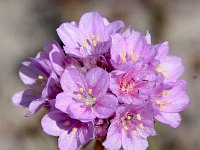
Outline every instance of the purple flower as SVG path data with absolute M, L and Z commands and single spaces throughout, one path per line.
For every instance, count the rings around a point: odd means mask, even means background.
M 153 117 L 156 113 L 152 108 L 152 107 L 151 103 L 145 103 L 147 104 L 141 106 L 129 105 L 122 105 L 118 108 L 116 112 L 116 116 L 112 121 L 110 126 L 108 130 L 107 137 L 103 144 L 108 150 L 118 150 L 122 146 L 124 150 L 145 150 L 148 146 L 147 138 L 148 136 L 152 136 L 156 134 L 154 130 L 153 121 Z
M 121 68 L 125 67 L 122 65 L 127 62 L 133 61 L 134 62 L 140 59 L 141 57 L 147 63 L 153 60 L 156 54 L 156 47 L 149 44 L 150 41 L 144 36 L 138 32 L 135 31 L 130 28 L 128 28 L 127 31 L 126 31 L 121 35 L 117 33 L 117 34 L 112 35 L 111 54 L 111 61 L 115 68 L 119 68 L 121 65 Z
M 115 70 L 110 73 L 111 75 L 111 79 L 110 88 L 113 93 L 117 96 L 120 102 L 130 104 L 137 104 L 135 105 L 141 104 L 145 101 L 153 97 L 156 93 L 156 89 L 161 85 L 162 85 L 163 79 L 163 75 L 155 70 L 154 66 L 146 64 L 142 61 L 137 61 L 130 69 L 130 66 L 124 70 Z
M 67 54 L 71 54 L 78 57 L 85 58 L 92 55 L 98 55 L 107 52 L 110 46 L 109 42 L 110 40 L 110 35 L 120 31 L 123 28 L 124 24 L 122 21 L 117 21 L 110 23 L 97 12 L 88 12 L 90 13 L 85 13 L 81 18 L 79 22 L 80 23 L 63 23 L 57 30 L 57 32 L 60 38 L 64 44 L 64 49 L 66 53 Z
M 159 113 L 155 118 L 159 121 L 163 123 L 167 124 L 175 128 L 180 125 L 181 119 L 181 118 L 178 112 L 179 112 L 185 109 L 189 104 L 190 103 L 188 95 L 186 93 L 186 82 L 181 80 L 174 83 L 171 83 L 172 88 L 169 90 L 165 90 L 157 97 L 152 101 L 154 101 L 155 109 L 156 109 L 160 112 Z
M 47 113 L 42 120 L 42 126 L 44 131 L 50 135 L 59 137 L 58 144 L 60 150 L 70 149 L 71 150 L 81 149 L 82 146 L 95 138 L 102 141 L 106 149 L 111 150 L 117 150 L 122 147 L 125 150 L 145 150 L 148 146 L 147 137 L 156 135 L 154 128 L 154 123 L 155 119 L 163 123 L 171 126 L 175 128 L 180 125 L 181 119 L 179 113 L 189 105 L 190 101 L 186 91 L 186 81 L 179 79 L 185 69 L 180 58 L 175 56 L 168 56 L 169 47 L 167 42 L 154 45 L 151 42 L 151 37 L 149 33 L 144 35 L 134 30 L 131 26 L 121 34 L 120 32 L 124 26 L 123 21 L 116 21 L 111 23 L 96 12 L 84 13 L 79 22 L 64 23 L 57 29 L 57 33 L 64 45 L 64 51 L 55 40 L 44 47 L 44 51 L 38 53 L 36 57 L 32 58 L 22 63 L 19 74 L 21 79 L 28 88 L 28 89 L 15 94 L 12 99 L 13 103 L 20 107 L 28 107 L 29 111 L 27 117 L 35 113 L 42 107 L 46 107 Z
M 28 90 L 22 91 L 15 94 L 12 98 L 13 103 L 16 105 L 20 107 L 29 107 L 29 111 L 28 116 L 33 114 L 39 110 L 42 106 L 44 106 L 48 105 L 48 101 L 51 100 L 55 99 L 57 94 L 61 91 L 61 89 L 59 85 L 59 80 L 57 74 L 59 75 L 62 71 L 62 69 L 61 68 L 65 65 L 63 64 L 64 58 L 64 54 L 62 50 L 56 42 L 53 42 L 48 44 L 44 46 L 44 51 L 37 54 L 38 55 L 34 58 L 30 58 L 29 60 L 22 63 L 19 73 L 19 75 L 24 84 L 28 86 L 29 88 Z M 56 56 L 53 55 L 56 54 Z
M 92 139 L 94 138 L 94 127 L 92 123 L 91 122 L 85 123 L 83 123 L 78 120 L 73 119 L 67 116 L 68 115 L 58 110 L 56 110 L 50 112 L 43 117 L 41 122 L 44 132 L 45 132 L 50 135 L 59 137 L 58 141 L 59 149 L 61 150 L 65 150 L 70 148 L 70 150 L 75 150 L 80 149 L 83 145 L 87 143 Z
M 93 121 L 96 117 L 101 118 L 107 118 L 112 115 L 115 111 L 118 104 L 118 102 L 115 96 L 111 94 L 107 93 L 108 87 L 109 87 L 110 79 L 109 75 L 106 71 L 102 69 L 97 67 L 92 69 L 88 72 L 84 74 L 77 69 L 74 69 L 70 68 L 65 70 L 61 78 L 61 85 L 64 92 L 59 94 L 56 99 L 56 108 L 60 110 L 69 114 L 72 118 L 80 120 L 84 122 Z
M 158 67 L 157 65 L 157 71 L 161 72 L 165 77 L 165 82 L 173 82 L 177 81 L 179 77 L 183 74 L 184 70 L 184 67 L 182 63 L 181 58 L 180 58 L 176 56 L 167 56 L 168 54 L 169 49 L 168 42 L 165 42 L 159 45 L 156 45 L 158 52 L 156 59 L 160 60 L 160 63 Z

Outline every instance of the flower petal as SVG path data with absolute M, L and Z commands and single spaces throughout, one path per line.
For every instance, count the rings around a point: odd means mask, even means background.
M 93 35 L 98 35 L 100 39 L 102 39 L 104 35 L 105 26 L 104 23 L 102 16 L 97 12 L 88 12 L 90 13 L 85 13 L 80 19 L 79 25 L 79 29 L 83 32 L 86 37 L 86 38 L 90 38 Z
M 159 121 L 165 124 L 167 124 L 173 127 L 174 128 L 178 127 L 180 125 L 181 121 L 181 115 L 180 117 L 179 113 L 170 113 L 160 112 L 155 118 Z
M 14 105 L 21 107 L 28 107 L 33 100 L 38 100 L 36 99 L 40 98 L 41 94 L 37 93 L 34 94 L 33 92 L 35 92 L 31 89 L 30 89 L 16 93 L 12 98 L 12 101 Z
M 73 97 L 74 96 L 69 93 L 63 93 L 65 92 L 58 94 L 56 98 L 56 100 L 55 107 L 63 112 L 67 113 L 68 112 L 68 108 L 71 103 L 74 103 L 73 98 L 72 100 Z
M 118 105 L 118 101 L 116 97 L 113 95 L 109 94 L 108 96 L 108 94 L 104 96 L 98 99 L 97 98 L 97 102 L 93 109 L 93 112 L 96 117 L 101 118 L 107 118 L 111 116 L 116 110 Z
M 62 134 L 63 130 L 58 126 L 57 122 L 61 120 L 63 120 L 63 113 L 59 111 L 53 111 L 51 112 L 50 112 L 43 117 L 41 121 L 42 127 L 45 133 L 46 133 L 53 136 L 60 136 Z
M 168 42 L 166 42 L 156 45 L 155 46 L 157 50 L 156 60 L 157 59 L 161 61 L 167 57 L 169 51 L 169 47 Z
M 24 84 L 28 85 L 32 85 L 35 84 L 38 79 L 38 76 L 41 76 L 45 78 L 47 77 L 47 75 L 45 71 L 38 62 L 33 59 L 28 60 L 30 61 L 26 61 L 21 64 L 21 67 L 19 71 L 19 75 Z
M 65 45 L 64 50 L 65 48 L 65 53 L 70 54 L 71 54 L 81 57 L 82 55 L 79 50 L 79 43 L 82 43 L 83 36 L 79 29 L 70 23 L 64 23 L 57 29 L 57 33 L 60 38 L 64 44 Z
M 166 102 L 166 107 L 162 109 L 161 107 L 159 110 L 165 112 L 179 112 L 183 110 L 190 104 L 190 100 L 189 97 L 186 92 L 186 85 L 187 85 L 185 81 L 181 80 L 182 81 L 178 81 L 171 90 L 167 91 L 168 94 L 160 99 L 164 102 Z
M 110 35 L 117 33 L 123 29 L 124 27 L 124 23 L 122 21 L 118 20 L 119 21 L 115 21 L 111 23 L 107 26 L 106 25 L 105 33 L 104 37 L 108 39 L 109 41 Z
M 53 68 L 58 75 L 61 75 L 63 73 L 65 65 L 65 55 L 63 50 L 55 40 L 52 44 L 52 49 L 49 55 L 50 60 Z
M 75 91 L 79 91 L 79 88 L 82 87 L 87 89 L 87 88 L 84 75 L 77 69 L 71 68 L 67 68 L 69 69 L 66 69 L 61 77 L 61 85 L 63 90 L 69 93 L 73 93 Z
M 127 49 L 128 51 L 127 45 L 125 41 L 121 35 L 117 33 L 113 35 L 112 36 L 112 43 L 110 52 L 111 54 L 111 59 L 114 60 L 115 63 L 119 64 L 121 60 L 120 61 L 120 57 L 122 56 L 122 54 L 126 53 Z
M 163 62 L 162 60 L 160 64 L 161 70 L 161 72 L 165 72 L 163 73 L 165 77 L 165 82 L 174 82 L 183 74 L 184 70 L 184 66 L 183 66 L 181 58 L 174 56 L 167 56 L 165 60 L 164 58 Z
M 130 137 L 127 136 L 126 131 L 122 130 L 122 145 L 124 150 L 146 150 L 148 146 L 148 142 L 147 139 L 145 139 L 141 137 L 136 135 L 134 137 L 134 135 Z
M 106 149 L 111 150 L 119 150 L 121 147 L 122 143 L 121 134 L 118 130 L 116 126 L 116 122 L 113 122 L 110 126 L 108 130 L 107 137 L 105 141 L 104 140 L 103 145 Z
M 110 83 L 110 78 L 108 72 L 102 69 L 102 68 L 97 67 L 92 69 L 86 74 L 86 80 L 89 88 L 92 88 L 93 92 L 93 94 L 97 97 L 101 95 L 104 95 L 106 93 Z
M 91 108 L 87 108 L 83 103 L 73 102 L 75 103 L 71 103 L 69 106 L 69 110 L 67 111 L 70 116 L 71 117 L 75 119 L 79 120 L 83 122 L 89 122 L 94 120 L 95 118 L 94 114 L 92 112 Z
M 27 117 L 31 116 L 36 113 L 41 109 L 43 105 L 46 101 L 45 99 L 36 99 L 38 100 L 34 100 L 30 103 L 29 107 L 29 111 L 28 114 L 26 114 Z
M 70 150 L 75 150 L 79 149 L 82 145 L 80 145 L 79 141 L 76 139 L 78 138 L 76 134 L 77 133 L 72 131 L 69 135 L 67 132 L 65 132 L 59 137 L 58 141 L 58 145 L 60 150 L 66 150 L 70 148 Z

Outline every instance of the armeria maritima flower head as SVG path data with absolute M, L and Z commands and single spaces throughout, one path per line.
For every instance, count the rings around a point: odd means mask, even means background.
M 47 112 L 41 121 L 44 132 L 50 135 L 59 137 L 58 141 L 58 146 L 60 150 L 75 150 L 80 148 L 92 140 L 96 139 L 100 140 L 105 148 L 109 150 L 117 150 L 121 148 L 125 150 L 145 150 L 148 146 L 147 138 L 151 136 L 157 135 L 154 125 L 155 120 L 171 126 L 175 128 L 179 126 L 181 122 L 181 117 L 179 113 L 189 106 L 190 101 L 186 91 L 187 82 L 179 79 L 184 71 L 184 67 L 180 58 L 176 56 L 168 56 L 169 47 L 167 42 L 155 45 L 151 43 L 151 37 L 149 33 L 144 35 L 136 31 L 131 27 L 123 31 L 124 25 L 123 21 L 115 21 L 111 23 L 98 12 L 88 12 L 83 15 L 79 22 L 62 23 L 57 30 L 58 35 L 63 43 L 63 49 L 55 40 L 45 46 L 44 51 L 40 52 L 35 58 L 31 58 L 27 61 L 23 62 L 19 73 L 22 81 L 28 86 L 28 90 L 23 91 L 14 95 L 12 99 L 15 105 L 21 107 L 28 107 L 29 110 L 27 116 L 33 115 L 43 107 Z

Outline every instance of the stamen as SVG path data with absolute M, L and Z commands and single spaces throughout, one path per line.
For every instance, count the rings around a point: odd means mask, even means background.
M 158 65 L 156 69 L 159 73 L 160 72 L 165 76 L 163 77 L 168 78 L 167 74 L 166 76 L 167 71 L 168 70 L 164 69 L 163 68 L 160 64 L 159 67 Z
M 89 106 L 89 102 L 87 101 L 85 101 L 84 104 L 85 106 Z
M 35 89 L 31 91 L 33 92 L 31 93 L 38 95 L 42 93 L 38 90 L 36 89 Z
M 70 121 L 65 121 L 64 125 L 67 126 L 71 124 Z
M 134 54 L 133 50 L 131 49 L 129 53 L 131 56 Z
M 88 94 L 92 94 L 92 89 L 88 89 Z
M 39 80 L 44 80 L 45 79 L 44 76 L 40 75 L 38 77 Z
M 84 88 L 80 88 L 80 92 L 84 92 Z
M 97 41 L 95 40 L 92 41 L 94 48 L 97 44 Z
M 167 100 L 164 101 L 165 104 L 169 104 L 169 101 Z
M 162 101 L 158 100 L 156 100 L 156 104 L 161 105 L 162 103 Z
M 100 41 L 100 39 L 98 35 L 96 35 L 96 41 Z
M 170 93 L 166 91 L 162 93 L 162 96 L 166 96 Z
M 137 114 L 137 118 L 140 122 L 141 119 L 141 115 L 139 114 Z
M 135 136 L 137 133 L 136 129 L 135 131 L 134 129 L 132 132 L 132 136 L 133 134 Z
M 80 99 L 78 100 L 82 99 L 82 95 L 81 94 L 77 94 L 77 99 Z
M 92 40 L 95 40 L 95 37 L 97 36 L 93 35 L 92 36 Z
M 76 132 L 77 130 L 78 129 L 74 127 L 73 129 L 72 127 L 72 131 Z
M 135 57 L 131 57 L 131 59 L 134 61 L 136 61 L 140 58 L 139 57 L 137 54 Z
M 87 39 L 84 39 L 83 42 L 83 46 L 86 47 L 88 46 Z
M 160 65 L 156 67 L 156 69 L 159 73 L 162 68 L 162 65 L 161 67 Z
M 128 126 L 124 126 L 124 128 L 127 132 L 128 128 L 129 130 Z
M 160 105 L 161 110 L 162 109 L 165 109 L 167 107 L 164 105 Z
M 143 131 L 144 127 L 142 123 L 140 123 L 139 126 Z
M 129 121 L 132 117 L 131 116 L 127 116 L 127 118 Z

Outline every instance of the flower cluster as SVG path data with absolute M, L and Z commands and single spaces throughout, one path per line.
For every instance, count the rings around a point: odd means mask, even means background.
M 27 90 L 16 93 L 12 99 L 13 103 L 20 107 L 27 107 L 29 111 L 25 116 L 31 116 L 37 112 L 42 108 L 45 108 L 47 112 L 41 121 L 44 132 L 50 135 L 59 137 L 58 143 L 60 150 L 72 149 L 79 149 L 93 139 L 97 139 L 101 140 L 105 148 L 111 150 L 119 150 L 122 146 L 124 150 L 145 150 L 148 146 L 147 137 L 156 135 L 154 128 L 154 122 L 156 120 L 169 125 L 175 128 L 180 125 L 181 119 L 179 112 L 185 109 L 189 104 L 189 98 L 186 92 L 186 87 L 187 83 L 183 80 L 178 80 L 184 70 L 180 57 L 168 56 L 168 42 L 152 45 L 150 34 L 143 35 L 130 27 L 122 32 L 125 24 L 121 21 L 110 22 L 104 18 L 97 12 L 84 13 L 79 22 L 64 23 L 57 29 L 57 33 L 63 44 L 61 47 L 56 40 L 46 44 L 43 51 L 37 54 L 35 58 L 30 58 L 22 63 L 19 73 L 19 75 L 24 84 L 28 86 Z

